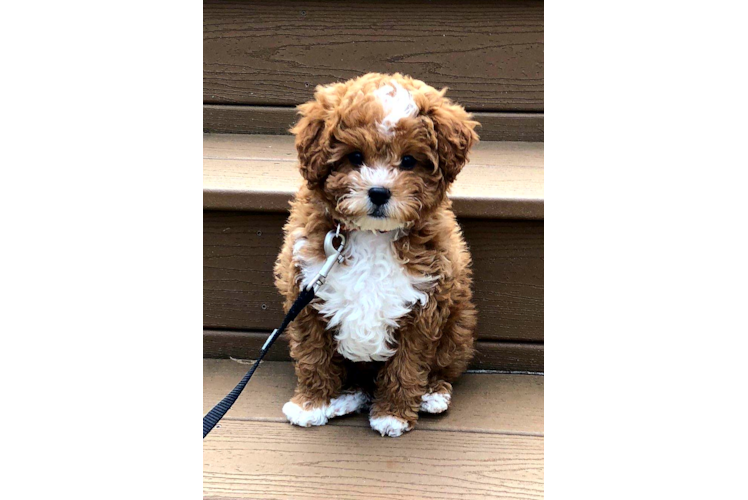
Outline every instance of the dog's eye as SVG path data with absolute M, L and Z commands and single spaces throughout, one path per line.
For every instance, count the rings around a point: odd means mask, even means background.
M 348 159 L 353 165 L 357 166 L 361 166 L 364 162 L 364 158 L 362 153 L 357 151 L 352 153 L 348 154 Z
M 411 170 L 415 167 L 417 163 L 416 159 L 412 156 L 408 155 L 402 157 L 400 167 L 403 170 Z

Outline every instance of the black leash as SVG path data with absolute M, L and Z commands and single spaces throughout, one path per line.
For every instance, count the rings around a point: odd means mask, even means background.
M 290 322 L 294 320 L 304 307 L 306 307 L 313 299 L 315 295 L 314 287 L 313 288 L 303 289 L 285 317 L 280 327 L 269 336 L 261 350 L 258 358 L 248 372 L 230 393 L 204 416 L 203 421 L 203 438 L 205 438 L 220 420 L 225 415 L 235 402 L 251 378 L 264 356 L 278 337 L 285 329 Z
M 281 335 L 286 328 L 310 302 L 314 299 L 317 288 L 324 283 L 327 275 L 334 265 L 343 259 L 340 255 L 345 243 L 345 237 L 339 234 L 340 224 L 336 231 L 331 231 L 327 234 L 324 246 L 327 257 L 327 261 L 312 282 L 301 291 L 286 315 L 280 327 L 272 332 L 261 349 L 259 356 L 251 368 L 234 389 L 206 414 L 203 419 L 203 438 L 205 438 L 228 411 L 239 397 L 263 358 L 277 338 Z M 339 238 L 341 242 L 339 247 L 335 249 L 333 243 L 334 238 Z

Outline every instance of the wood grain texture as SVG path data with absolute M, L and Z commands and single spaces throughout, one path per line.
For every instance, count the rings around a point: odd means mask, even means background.
M 296 107 L 251 106 L 227 105 L 216 105 L 204 104 L 203 109 L 203 132 L 208 133 L 289 135 L 289 129 L 297 122 Z
M 542 499 L 544 492 L 544 441 L 542 437 L 462 432 L 415 430 L 395 439 L 381 437 L 369 428 L 333 426 L 304 429 L 274 422 L 223 420 L 203 442 L 204 470 L 203 481 L 205 498 L 320 499 L 386 499 L 399 498 L 436 500 L 478 498 Z
M 527 372 L 540 373 L 544 372 L 544 348 L 543 344 L 533 343 L 482 341 L 476 342 L 476 354 L 468 368 L 475 370 L 498 370 L 512 372 Z M 232 358 L 243 359 L 255 357 L 267 338 L 269 331 L 260 333 L 256 332 L 215 330 L 206 329 L 203 335 L 203 357 L 208 358 Z M 266 356 L 267 361 L 291 361 L 286 335 L 281 335 Z
M 542 436 L 544 431 L 544 377 L 536 375 L 492 374 L 464 374 L 454 385 L 452 402 L 448 411 L 440 415 L 420 414 L 418 429 L 533 435 Z M 293 365 L 289 362 L 264 361 L 255 373 L 244 395 L 240 397 L 226 415 L 227 419 L 266 421 L 285 423 L 286 419 L 281 410 L 282 406 L 292 397 L 296 382 Z M 203 359 L 203 413 L 207 412 L 235 387 L 250 367 L 233 360 L 221 359 Z M 329 424 L 369 428 L 368 416 L 363 413 L 330 420 Z
M 296 109 L 291 107 L 249 106 L 227 105 L 203 105 L 203 131 L 208 133 L 287 135 L 289 129 L 296 121 Z M 482 141 L 507 141 L 544 142 L 544 117 L 542 113 L 522 113 L 474 112 L 474 118 L 482 124 L 478 131 Z
M 289 136 L 204 134 L 203 204 L 205 209 L 224 210 L 243 210 L 285 212 L 291 199 L 302 182 L 297 166 L 293 138 Z M 520 219 L 542 219 L 544 215 L 544 190 L 543 143 L 501 142 L 482 142 L 476 146 L 469 163 L 459 175 L 450 192 L 456 215 L 463 217 L 474 217 Z
M 469 368 L 473 370 L 498 370 L 516 372 L 523 372 L 544 373 L 544 344 L 538 344 L 486 341 L 477 341 L 476 346 L 476 353 L 470 364 Z
M 283 318 L 281 297 L 273 286 L 273 264 L 282 244 L 282 229 L 286 215 L 211 211 L 204 213 L 204 268 L 203 272 L 204 326 L 208 328 L 254 330 L 273 330 Z M 473 257 L 475 303 L 478 309 L 478 337 L 482 339 L 539 341 L 543 339 L 543 290 L 544 270 L 542 221 L 508 221 L 467 219 L 460 222 Z
M 543 111 L 544 19 L 543 2 L 531 0 L 505 0 L 495 1 L 417 0 L 349 1 L 342 4 L 333 0 L 296 0 L 292 1 L 256 0 L 249 2 L 217 0 L 204 2 L 204 102 L 213 104 L 296 105 L 311 99 L 316 85 L 346 80 L 370 72 L 401 72 L 423 80 L 436 88 L 450 87 L 449 95 L 472 111 Z

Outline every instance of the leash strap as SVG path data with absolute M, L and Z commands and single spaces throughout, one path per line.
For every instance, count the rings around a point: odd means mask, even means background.
M 269 336 L 261 350 L 259 356 L 253 365 L 247 373 L 231 392 L 205 415 L 203 419 L 203 439 L 207 436 L 215 426 L 233 405 L 249 381 L 265 355 L 275 341 L 286 328 L 298 315 L 315 297 L 315 287 L 309 287 L 302 290 L 285 317 L 280 327 Z

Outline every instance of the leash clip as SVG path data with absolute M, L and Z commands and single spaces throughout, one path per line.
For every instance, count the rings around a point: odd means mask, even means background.
M 304 289 L 308 290 L 312 287 L 316 293 L 318 287 L 324 284 L 329 273 L 336 263 L 344 261 L 341 254 L 346 242 L 345 236 L 340 233 L 340 224 L 338 224 L 336 230 L 332 230 L 327 233 L 324 243 L 324 248 L 327 259 L 320 270 L 314 278 Z M 336 238 L 341 240 L 337 250 L 334 245 L 334 241 Z

